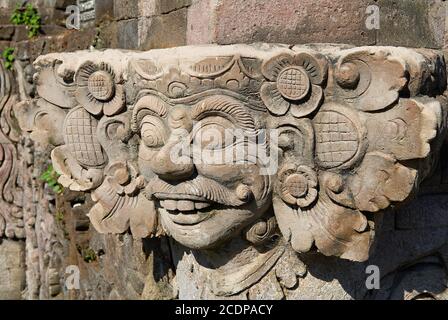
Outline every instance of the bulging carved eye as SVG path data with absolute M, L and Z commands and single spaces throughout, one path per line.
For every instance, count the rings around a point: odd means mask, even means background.
M 235 139 L 235 130 L 232 125 L 228 120 L 219 118 L 220 119 L 215 118 L 213 119 L 206 119 L 202 121 L 196 126 L 197 130 L 194 135 L 194 143 L 198 144 L 202 149 L 211 150 L 217 150 L 225 148 L 230 146 L 234 143 Z
M 162 147 L 165 143 L 167 137 L 165 124 L 159 119 L 152 116 L 148 116 L 143 119 L 141 126 L 141 137 L 143 142 L 147 147 L 156 148 Z

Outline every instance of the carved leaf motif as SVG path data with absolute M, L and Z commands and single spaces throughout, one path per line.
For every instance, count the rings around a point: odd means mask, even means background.
M 406 68 L 405 64 L 402 60 L 392 57 L 385 51 L 376 50 L 372 52 L 368 51 L 356 51 L 340 58 L 335 70 L 335 82 L 336 80 L 335 94 L 358 110 L 367 111 L 374 111 L 383 109 L 391 105 L 397 101 L 400 92 L 408 82 L 405 75 Z
M 379 152 L 367 154 L 363 162 L 354 175 L 350 177 L 348 183 L 358 209 L 364 211 L 376 212 L 389 206 L 391 202 L 404 201 L 410 194 L 414 186 L 416 178 L 416 170 L 404 166 L 396 161 L 392 156 L 383 154 Z
M 299 104 L 291 104 L 291 113 L 294 117 L 299 118 L 303 117 L 310 114 L 311 113 L 317 109 L 320 105 L 322 101 L 323 97 L 323 92 L 322 88 L 316 85 L 312 85 L 312 89 L 310 93 L 309 99 Z
M 260 93 L 261 97 L 268 108 L 270 112 L 276 115 L 282 115 L 286 114 L 290 107 L 291 103 L 284 99 L 281 95 L 276 89 L 276 83 L 267 82 L 262 85 Z
M 308 252 L 314 244 L 321 253 L 330 256 L 332 255 L 355 261 L 363 261 L 367 259 L 370 241 L 367 229 L 367 220 L 364 215 L 359 212 L 333 203 L 326 195 L 321 193 L 318 201 L 315 206 L 303 210 L 286 205 L 282 200 L 275 197 L 273 201 L 275 214 L 281 231 L 285 238 L 290 241 L 293 249 L 298 252 Z
M 231 67 L 228 71 L 224 73 L 214 80 L 214 85 L 221 88 L 233 91 L 239 91 L 247 87 L 250 82 L 248 77 L 242 71 L 239 63 L 233 63 Z
M 190 75 L 200 78 L 209 78 L 216 77 L 220 75 L 229 70 L 231 66 L 235 63 L 234 56 L 225 56 L 217 57 L 210 57 L 202 60 L 191 65 L 188 69 Z
M 242 72 L 248 76 L 249 77 L 255 79 L 259 79 L 263 77 L 261 71 L 261 63 L 262 63 L 259 59 L 246 57 L 240 57 L 239 62 Z
M 92 199 L 98 203 L 90 210 L 88 215 L 92 223 L 100 233 L 122 233 L 126 231 L 130 228 L 134 237 L 139 238 L 144 238 L 157 232 L 157 213 L 153 202 L 146 199 L 144 195 L 138 192 L 143 188 L 143 177 L 139 177 L 135 169 L 121 162 L 116 162 L 109 167 L 107 175 L 104 181 L 92 194 Z
M 188 85 L 190 85 L 190 77 L 177 68 L 170 68 L 169 72 L 165 73 L 163 77 L 157 79 L 156 82 L 157 91 L 158 91 L 171 98 L 176 99 L 182 98 L 185 96 L 189 89 Z
M 99 186 L 103 179 L 103 170 L 95 168 L 85 169 L 79 163 L 73 156 L 66 145 L 60 146 L 52 150 L 51 155 L 52 162 L 55 170 L 57 172 L 61 175 L 58 180 L 63 186 L 75 191 L 86 191 L 91 190 Z
M 22 101 L 14 106 L 14 111 L 20 126 L 22 130 L 30 132 L 31 138 L 45 146 L 49 144 L 54 146 L 58 146 L 64 144 L 63 131 L 63 125 L 67 112 L 66 114 L 67 109 L 63 109 L 50 103 L 43 99 L 37 99 L 39 100 L 27 101 Z
M 248 264 L 239 269 L 234 272 L 232 277 L 224 276 L 219 269 L 213 271 L 211 276 L 212 291 L 218 296 L 232 296 L 248 288 L 259 281 L 265 276 L 281 257 L 285 250 L 281 245 L 280 247 L 268 251 L 264 253 L 259 257 Z M 260 267 L 261 260 L 263 262 Z
M 297 278 L 305 276 L 307 270 L 305 264 L 301 261 L 299 259 L 296 253 L 288 247 L 282 256 L 279 260 L 275 267 L 275 273 L 279 281 L 282 286 L 288 289 L 292 289 L 296 286 L 298 282 Z
M 138 75 L 147 80 L 154 80 L 162 76 L 163 72 L 160 68 L 158 68 L 152 60 L 145 60 L 141 59 L 143 60 L 133 60 L 132 63 L 133 68 L 134 68 Z
M 122 113 L 112 117 L 104 117 L 100 119 L 96 132 L 97 132 L 97 138 L 102 147 L 107 153 L 107 158 L 109 163 L 118 162 L 125 162 L 130 159 L 129 148 L 127 144 L 132 135 L 130 116 L 131 112 L 130 111 Z
M 430 153 L 430 146 L 429 142 L 436 136 L 440 121 L 442 117 L 441 103 L 435 100 L 420 101 L 416 99 L 401 99 L 399 103 L 394 107 L 382 113 L 369 115 L 366 125 L 368 129 L 369 150 L 377 150 L 385 153 L 394 155 L 398 160 L 407 160 L 420 158 L 424 158 Z

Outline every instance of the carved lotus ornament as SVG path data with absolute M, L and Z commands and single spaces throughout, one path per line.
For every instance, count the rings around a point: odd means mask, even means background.
M 296 54 L 298 55 L 281 54 L 270 59 L 264 62 L 262 66 L 262 72 L 268 81 L 262 85 L 260 95 L 263 101 L 270 112 L 278 116 L 285 115 L 289 110 L 293 116 L 300 118 L 308 115 L 318 108 L 321 103 L 323 96 L 323 90 L 319 85 L 323 82 L 326 77 L 327 69 L 326 63 L 321 61 L 306 53 Z
M 315 172 L 310 168 L 304 165 L 298 166 L 291 164 L 289 164 L 280 171 L 279 175 L 280 193 L 283 200 L 289 204 L 298 206 L 302 208 L 308 207 L 311 204 L 316 200 L 318 193 L 317 189 L 318 185 L 317 176 Z
M 116 82 L 116 76 L 111 66 L 105 63 L 97 64 L 87 62 L 81 66 L 75 76 L 77 87 L 75 95 L 78 102 L 90 113 L 96 115 L 103 113 L 108 116 L 114 115 L 121 111 L 124 106 L 125 99 L 123 86 Z

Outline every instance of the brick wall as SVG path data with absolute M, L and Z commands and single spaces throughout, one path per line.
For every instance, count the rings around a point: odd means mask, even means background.
M 413 47 L 444 48 L 447 44 L 446 19 L 448 2 L 441 0 L 246 0 L 96 0 L 96 17 L 95 26 L 79 31 L 64 28 L 65 17 L 65 8 L 77 0 L 30 0 L 39 10 L 43 18 L 43 35 L 47 40 L 32 40 L 32 42 L 42 42 L 34 46 L 43 47 L 43 52 L 54 51 L 70 51 L 94 46 L 98 48 L 120 48 L 145 50 L 193 44 L 213 43 L 224 44 L 257 42 L 261 41 L 293 44 L 322 42 L 345 43 L 356 45 L 389 45 Z M 0 0 L 0 50 L 11 42 L 28 41 L 24 27 L 15 27 L 10 25 L 8 20 L 17 0 Z M 370 15 L 365 11 L 369 5 L 377 5 L 379 9 L 379 30 L 366 28 L 366 21 Z M 56 45 L 46 45 L 45 41 L 56 42 Z

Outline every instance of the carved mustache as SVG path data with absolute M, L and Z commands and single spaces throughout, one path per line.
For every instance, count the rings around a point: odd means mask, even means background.
M 213 180 L 200 176 L 194 177 L 194 179 L 173 185 L 166 182 L 157 177 L 151 180 L 146 187 L 147 196 L 153 196 L 159 199 L 187 199 L 201 201 L 208 201 L 230 206 L 240 206 L 246 203 L 249 199 L 240 199 L 234 191 L 225 187 Z

